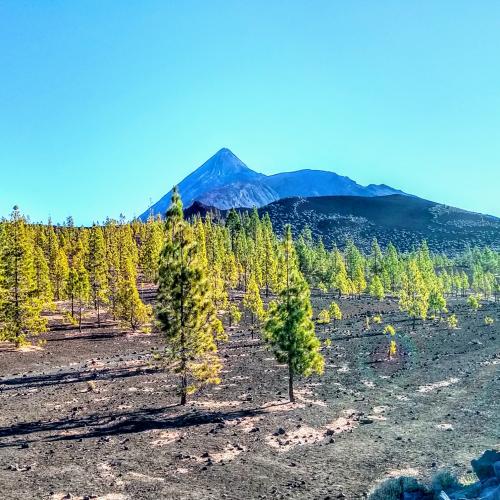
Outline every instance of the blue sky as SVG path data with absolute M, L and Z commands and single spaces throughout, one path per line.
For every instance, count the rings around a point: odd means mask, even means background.
M 15 203 L 34 220 L 62 220 L 71 213 L 80 225 L 124 213 L 130 217 L 139 213 L 224 145 L 252 168 L 265 173 L 310 168 L 331 170 L 362 183 L 384 183 L 432 200 L 500 216 L 500 2 L 496 1 L 307 1 L 223 1 L 3 0 L 0 4 L 0 215 L 7 215 Z

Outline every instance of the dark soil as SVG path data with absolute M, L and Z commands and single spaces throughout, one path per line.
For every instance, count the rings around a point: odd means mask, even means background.
M 127 333 L 108 320 L 100 330 L 89 319 L 81 334 L 77 328 L 61 328 L 45 335 L 45 347 L 16 352 L 5 345 L 0 353 L 0 498 L 9 499 L 103 498 L 108 500 L 177 498 L 230 499 L 265 498 L 362 499 L 378 481 L 401 473 L 427 479 L 442 467 L 462 475 L 469 470 L 470 460 L 500 442 L 499 306 L 490 302 L 476 314 L 470 314 L 464 303 L 450 299 L 448 308 L 458 316 L 459 329 L 451 331 L 438 321 L 418 324 L 415 332 L 393 299 L 380 302 L 364 299 L 343 299 L 340 304 L 345 316 L 334 332 L 318 327 L 321 338 L 331 337 L 332 346 L 323 350 L 326 360 L 325 375 L 297 381 L 297 404 L 287 403 L 287 373 L 259 339 L 252 340 L 248 327 L 232 328 L 229 343 L 221 347 L 224 369 L 222 385 L 208 387 L 192 396 L 187 408 L 178 406 L 175 375 L 157 368 L 151 358 L 151 349 L 162 345 L 160 336 Z M 399 352 L 394 360 L 387 360 L 388 339 L 381 332 L 388 322 L 397 328 Z M 381 310 L 383 323 L 364 330 L 365 315 Z M 486 314 L 496 319 L 493 326 L 483 325 Z M 327 299 L 315 297 L 314 302 L 319 309 Z

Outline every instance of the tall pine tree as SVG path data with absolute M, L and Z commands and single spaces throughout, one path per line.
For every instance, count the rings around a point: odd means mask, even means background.
M 302 375 L 307 376 L 313 373 L 321 374 L 324 369 L 324 360 L 320 353 L 320 342 L 316 336 L 312 313 L 309 288 L 298 268 L 292 238 L 290 226 L 287 226 L 283 245 L 283 262 L 281 268 L 284 286 L 278 295 L 277 301 L 272 303 L 268 312 L 269 318 L 265 326 L 266 338 L 272 347 L 278 362 L 288 364 L 289 398 L 291 402 L 295 402 L 293 387 L 295 375 Z
M 192 228 L 184 221 L 182 204 L 177 188 L 173 189 L 172 202 L 166 214 L 166 241 L 161 253 L 159 269 L 157 316 L 167 342 L 167 354 L 175 363 L 175 369 L 180 377 L 180 405 L 186 405 L 188 394 L 194 392 L 200 383 L 220 383 L 219 375 L 222 366 L 217 354 L 215 339 L 218 334 L 221 325 L 215 313 L 207 280 L 200 263 Z
M 0 338 L 14 343 L 18 346 L 24 344 L 28 335 L 36 335 L 46 330 L 46 321 L 41 315 L 43 304 L 43 300 L 37 292 L 36 272 L 34 264 L 34 247 L 26 221 L 16 205 L 9 220 L 5 223 L 1 232 L 0 247 Z

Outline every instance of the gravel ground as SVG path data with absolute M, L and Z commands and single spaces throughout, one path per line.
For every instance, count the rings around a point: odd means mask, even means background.
M 230 330 L 230 341 L 220 348 L 224 367 L 222 384 L 205 388 L 193 396 L 186 407 L 177 406 L 174 375 L 157 368 L 150 357 L 151 349 L 162 344 L 158 335 L 129 334 L 109 321 L 99 330 L 89 317 L 82 333 L 60 325 L 57 316 L 50 320 L 55 330 L 45 335 L 47 342 L 42 348 L 14 351 L 4 344 L 0 351 L 0 479 L 2 499 L 100 498 L 109 500 L 177 498 L 230 499 L 263 498 L 362 499 L 379 480 L 403 474 L 427 479 L 442 467 L 461 475 L 469 472 L 470 460 L 500 443 L 500 384 L 499 305 L 490 303 L 474 315 L 461 300 L 450 299 L 449 308 L 459 319 L 459 329 L 451 331 L 438 321 L 419 324 L 414 332 L 394 300 L 376 301 L 364 298 L 340 300 L 345 317 L 334 332 L 317 327 L 321 338 L 332 338 L 332 346 L 324 349 L 326 374 L 296 381 L 297 403 L 287 403 L 287 371 L 276 362 L 259 337 L 254 339 L 245 325 Z M 387 339 L 381 332 L 387 322 L 397 327 L 399 352 L 396 360 L 387 361 Z M 384 323 L 364 332 L 365 314 L 381 311 Z M 326 297 L 313 297 L 316 310 L 324 305 Z M 483 325 L 486 314 L 496 319 L 493 326 Z

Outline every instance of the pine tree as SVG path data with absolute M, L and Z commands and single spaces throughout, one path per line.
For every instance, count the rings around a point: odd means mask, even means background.
M 248 287 L 246 292 L 243 298 L 243 304 L 246 309 L 250 312 L 251 318 L 251 322 L 252 326 L 254 325 L 256 320 L 259 321 L 263 320 L 265 316 L 265 312 L 262 299 L 261 300 L 260 291 L 255 278 L 251 274 L 249 281 Z
M 275 291 L 277 288 L 278 261 L 276 253 L 276 244 L 271 221 L 267 211 L 262 220 L 263 230 L 263 248 L 262 257 L 263 261 L 262 266 L 263 281 L 266 297 L 269 297 L 270 291 Z
M 166 240 L 161 253 L 159 271 L 157 316 L 168 344 L 168 354 L 175 363 L 176 371 L 180 376 L 180 404 L 186 405 L 187 395 L 195 391 L 199 383 L 219 383 L 221 366 L 217 353 L 215 338 L 220 325 L 210 298 L 210 293 L 206 278 L 200 265 L 193 233 L 189 225 L 184 221 L 182 204 L 177 188 L 173 189 L 172 202 L 166 214 Z
M 412 327 L 414 331 L 417 318 L 426 319 L 429 306 L 429 292 L 416 260 L 412 257 L 407 264 L 406 272 L 403 276 L 402 285 L 399 302 L 401 310 L 406 311 L 409 316 L 412 320 Z
M 365 270 L 364 272 L 365 264 L 365 260 L 363 256 L 352 240 L 348 240 L 346 245 L 345 256 L 346 254 L 347 272 L 352 285 L 351 291 L 359 296 L 366 288 Z
M 329 308 L 329 312 L 330 316 L 334 323 L 334 328 L 336 328 L 336 322 L 341 320 L 342 318 L 342 314 L 341 310 L 339 306 L 336 302 L 332 302 Z
M 281 268 L 283 275 L 284 288 L 279 292 L 277 301 L 272 304 L 268 312 L 269 318 L 265 326 L 266 338 L 272 347 L 278 362 L 288 364 L 289 392 L 289 398 L 291 402 L 295 401 L 293 389 L 294 375 L 302 375 L 307 376 L 313 373 L 323 374 L 324 366 L 324 360 L 319 351 L 320 343 L 315 334 L 308 286 L 297 267 L 290 226 L 287 226 L 283 246 L 283 262 Z
M 390 282 L 390 289 L 394 292 L 400 288 L 402 280 L 403 272 L 398 253 L 395 247 L 392 243 L 389 243 L 387 247 L 383 265 Z
M 466 292 L 469 288 L 469 282 L 467 274 L 463 271 L 461 271 L 460 276 L 460 286 L 462 294 L 462 296 L 465 296 Z
M 49 270 L 50 278 L 55 297 L 56 300 L 60 300 L 60 283 L 56 283 L 56 274 L 57 260 L 59 256 L 60 248 L 59 239 L 55 231 L 50 218 L 46 230 L 45 253 Z
M 52 280 L 54 289 L 55 299 L 60 300 L 66 296 L 65 292 L 67 284 L 69 273 L 69 269 L 68 260 L 63 247 L 59 247 L 54 262 L 54 267 L 52 271 Z
M 344 259 L 342 255 L 339 250 L 335 248 L 332 254 L 331 261 L 332 261 L 331 280 L 331 287 L 338 291 L 338 298 L 342 298 L 340 296 L 349 294 L 352 288 L 352 285 L 348 277 Z
M 229 319 L 229 327 L 231 327 L 234 325 L 238 325 L 241 320 L 242 315 L 240 310 L 236 303 L 231 302 L 229 305 L 228 313 Z
M 135 331 L 149 321 L 151 317 L 151 307 L 144 304 L 140 298 L 137 288 L 136 279 L 136 270 L 130 255 L 125 259 L 123 273 L 118 284 L 117 292 L 116 313 L 116 317 L 120 319 L 124 324 L 130 327 Z
M 102 305 L 108 303 L 108 269 L 106 257 L 106 248 L 102 229 L 94 224 L 90 231 L 88 245 L 89 245 L 88 262 L 88 272 L 90 283 L 93 304 L 97 314 L 98 327 L 101 326 L 100 310 Z
M 159 222 L 150 217 L 145 225 L 144 232 L 144 239 L 141 246 L 139 258 L 144 281 L 147 283 L 153 283 L 157 280 L 159 258 L 163 242 L 163 231 Z
M 384 329 L 383 333 L 387 335 L 389 339 L 388 359 L 390 360 L 396 354 L 397 350 L 397 346 L 395 338 L 396 332 L 395 328 L 391 325 L 387 325 Z
M 78 321 L 79 331 L 82 332 L 82 325 L 83 313 L 84 307 L 89 303 L 91 289 L 88 272 L 84 264 L 83 254 L 80 252 L 74 259 L 73 265 L 70 271 L 70 278 L 74 286 L 73 293 L 74 298 L 76 301 L 78 309 Z
M 4 223 L 0 242 L 0 339 L 13 342 L 18 346 L 24 344 L 28 335 L 36 335 L 46 330 L 46 321 L 41 315 L 44 301 L 36 294 L 36 276 L 34 264 L 33 245 L 25 218 L 21 214 L 17 206 L 13 210 L 9 220 Z
M 467 302 L 470 308 L 476 313 L 481 306 L 478 295 L 470 295 L 468 298 Z
M 370 269 L 374 276 L 379 276 L 382 274 L 383 266 L 383 255 L 377 240 L 375 237 L 372 242 L 370 258 L 369 257 Z
M 371 296 L 379 300 L 382 300 L 385 296 L 383 285 L 381 280 L 379 276 L 375 274 L 371 281 L 369 289 L 369 292 Z
M 50 279 L 49 268 L 43 249 L 39 246 L 35 246 L 34 251 L 33 261 L 35 276 L 35 285 L 34 294 L 44 305 L 49 306 L 52 304 L 53 299 L 52 284 Z
M 443 291 L 439 281 L 435 280 L 430 289 L 428 303 L 429 301 L 429 308 L 433 313 L 435 315 L 439 315 L 443 312 L 447 311 L 446 307 L 447 305 L 446 299 L 444 298 Z
M 324 325 L 325 329 L 330 324 L 331 320 L 330 314 L 328 309 L 324 309 L 319 312 L 317 323 L 323 325 Z

